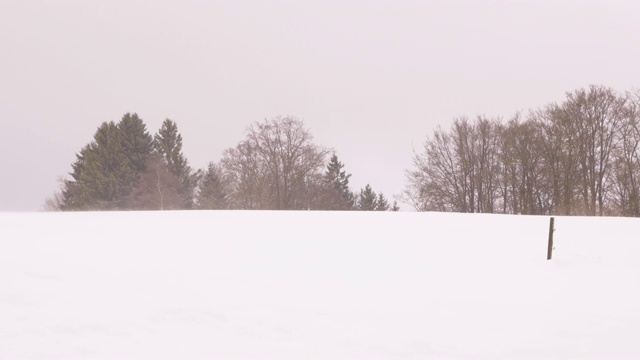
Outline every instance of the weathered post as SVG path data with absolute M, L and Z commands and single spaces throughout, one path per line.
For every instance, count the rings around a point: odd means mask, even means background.
M 548 243 L 547 260 L 552 260 L 553 240 L 554 224 L 554 217 L 551 217 L 550 219 L 549 232 Z

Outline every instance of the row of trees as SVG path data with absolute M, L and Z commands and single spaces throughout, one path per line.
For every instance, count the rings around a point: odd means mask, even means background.
M 92 141 L 81 149 L 72 165 L 71 179 L 61 180 L 61 191 L 46 201 L 46 207 L 51 210 L 157 210 L 180 209 L 237 209 L 398 211 L 397 203 L 390 205 L 383 193 L 375 193 L 369 184 L 357 194 L 349 188 L 349 177 L 335 153 L 327 160 L 332 150 L 314 144 L 312 136 L 301 121 L 293 117 L 278 117 L 248 126 L 246 137 L 235 147 L 225 151 L 219 163 L 211 163 L 203 170 L 193 170 L 182 152 L 182 139 L 176 123 L 168 119 L 164 121 L 157 134 L 151 136 L 142 120 L 135 114 L 126 113 L 118 123 L 106 122 L 99 126 Z
M 640 159 L 638 149 L 640 142 L 640 91 L 620 93 L 602 86 L 592 86 L 567 93 L 562 103 L 552 103 L 524 115 L 516 114 L 507 123 L 481 116 L 471 120 L 464 117 L 456 119 L 448 131 L 438 128 L 425 143 L 423 151 L 414 155 L 414 167 L 407 172 L 408 184 L 401 198 L 421 211 L 438 211 L 577 215 L 609 215 L 640 216 Z
M 600 85 L 568 92 L 564 101 L 514 116 L 507 121 L 479 116 L 474 119 L 463 117 L 456 119 L 448 131 L 439 128 L 425 142 L 423 151 L 414 155 L 414 167 L 407 171 L 408 184 L 399 199 L 422 211 L 441 211 L 532 214 L 640 216 L 640 91 L 618 92 Z M 201 170 L 192 169 L 182 152 L 182 138 L 175 123 L 167 118 L 155 136 L 149 134 L 143 121 L 135 114 L 125 114 L 119 123 L 105 122 L 97 130 L 92 141 L 80 150 L 72 167 L 71 178 L 62 181 L 61 191 L 47 201 L 47 208 L 61 210 L 262 209 L 293 210 L 398 210 L 397 204 L 390 205 L 384 194 L 375 192 L 369 185 L 357 192 L 351 191 L 344 165 L 331 150 L 316 144 L 303 122 L 293 117 L 277 117 L 249 125 L 244 139 L 223 153 L 222 159 Z

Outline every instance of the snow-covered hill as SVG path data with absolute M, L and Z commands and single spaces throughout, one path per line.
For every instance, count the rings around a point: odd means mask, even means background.
M 640 359 L 640 219 L 556 217 L 554 260 L 546 261 L 549 217 L 421 213 L 303 212 L 191 212 L 65 213 L 0 214 L 0 359 L 515 359 Z

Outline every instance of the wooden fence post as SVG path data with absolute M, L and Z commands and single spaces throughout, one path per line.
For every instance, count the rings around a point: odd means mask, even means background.
M 549 230 L 548 245 L 547 256 L 547 260 L 552 260 L 553 240 L 554 224 L 554 216 L 550 218 Z

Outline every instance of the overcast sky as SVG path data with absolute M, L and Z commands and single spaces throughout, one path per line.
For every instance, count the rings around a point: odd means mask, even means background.
M 438 125 L 447 128 L 456 116 L 481 114 L 504 117 L 562 99 L 565 92 L 597 83 L 622 91 L 638 87 L 640 74 L 640 1 L 505 1 L 222 1 L 185 4 L 166 2 L 161 5 L 139 2 L 135 5 L 118 2 L 57 3 L 50 1 L 26 4 L 0 2 L 0 211 L 38 211 L 57 187 L 56 178 L 69 172 L 76 153 L 87 144 L 102 121 L 119 120 L 125 112 L 137 112 L 154 134 L 166 117 L 176 121 L 184 139 L 184 153 L 195 168 L 220 160 L 223 150 L 238 144 L 248 124 L 278 115 L 293 115 L 303 120 L 319 144 L 332 148 L 346 165 L 354 191 L 368 184 L 390 197 L 401 192 L 413 154 Z

